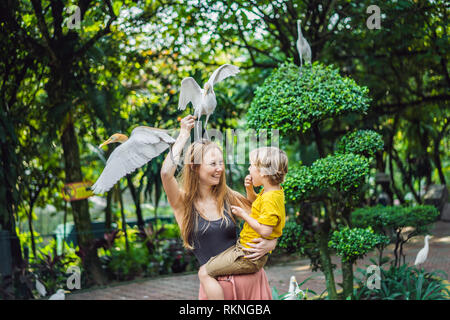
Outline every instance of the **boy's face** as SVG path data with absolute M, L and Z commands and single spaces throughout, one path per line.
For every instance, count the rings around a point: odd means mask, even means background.
M 260 173 L 259 169 L 252 163 L 250 163 L 249 170 L 249 172 L 252 178 L 253 185 L 256 186 L 261 186 L 263 183 L 263 177 Z

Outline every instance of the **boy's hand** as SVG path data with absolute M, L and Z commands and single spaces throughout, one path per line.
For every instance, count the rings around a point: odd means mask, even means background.
M 236 206 L 231 206 L 231 210 L 234 215 L 238 217 L 243 218 L 243 217 L 246 213 L 245 210 L 240 207 Z
M 253 186 L 252 178 L 251 175 L 247 175 L 245 178 L 244 183 L 245 188 L 248 189 L 252 188 Z

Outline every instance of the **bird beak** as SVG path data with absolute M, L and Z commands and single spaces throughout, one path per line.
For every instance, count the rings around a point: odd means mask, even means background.
M 112 139 L 110 138 L 104 142 L 101 144 L 100 144 L 98 148 L 102 148 L 103 146 L 108 144 L 112 142 Z
M 64 293 L 68 294 L 72 292 L 70 291 L 64 290 Z

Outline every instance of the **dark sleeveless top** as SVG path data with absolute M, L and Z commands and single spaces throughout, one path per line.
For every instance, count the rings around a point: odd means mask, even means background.
M 192 213 L 196 214 L 197 221 L 191 238 L 194 245 L 193 252 L 199 262 L 200 266 L 206 263 L 211 257 L 215 256 L 236 244 L 237 238 L 237 232 L 235 223 L 231 219 L 229 215 L 228 210 L 224 210 L 225 218 L 211 221 L 204 219 L 194 208 Z

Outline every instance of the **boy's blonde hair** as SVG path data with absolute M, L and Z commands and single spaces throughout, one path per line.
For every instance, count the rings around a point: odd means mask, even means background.
M 269 177 L 269 182 L 274 185 L 282 183 L 286 174 L 288 170 L 288 159 L 286 153 L 278 148 L 274 147 L 263 147 L 252 150 L 250 153 L 250 159 L 251 163 L 257 167 L 261 174 L 261 175 Z

